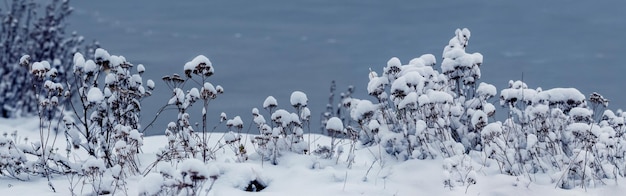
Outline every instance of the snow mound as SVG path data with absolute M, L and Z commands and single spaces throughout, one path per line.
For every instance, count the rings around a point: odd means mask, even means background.
M 202 161 L 195 159 L 191 158 L 185 160 L 179 165 L 179 169 L 182 173 L 186 173 L 188 177 L 199 179 L 205 179 L 211 176 L 208 170 L 208 169 Z
M 533 102 L 538 103 L 564 104 L 575 105 L 579 105 L 585 102 L 585 96 L 581 92 L 574 88 L 552 88 L 554 89 L 545 90 L 541 92 L 537 93 L 535 99 L 533 99 Z
M 138 191 L 139 195 L 156 195 L 160 192 L 165 180 L 160 174 L 156 173 L 149 173 L 140 181 L 139 182 Z

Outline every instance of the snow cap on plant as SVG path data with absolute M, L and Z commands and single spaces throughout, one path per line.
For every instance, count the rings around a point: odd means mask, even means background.
M 137 68 L 137 73 L 142 74 L 145 72 L 145 68 L 143 64 L 138 64 L 136 70 Z
M 344 131 L 344 129 L 343 122 L 337 117 L 331 117 L 326 123 L 326 127 L 325 127 L 328 132 L 341 133 L 345 132 Z
M 179 169 L 181 173 L 185 178 L 189 178 L 189 180 L 201 180 L 209 178 L 210 176 L 208 169 L 202 161 L 195 159 L 191 158 L 183 161 L 180 165 L 180 169 Z
M 186 76 L 188 77 L 192 77 L 191 73 L 205 77 L 209 77 L 214 74 L 214 69 L 211 62 L 206 56 L 202 55 L 197 55 L 193 60 L 186 63 L 184 67 L 184 71 Z
M 96 103 L 101 102 L 104 98 L 104 96 L 102 92 L 99 88 L 93 87 L 89 89 L 87 96 L 87 101 L 94 103 Z
M 50 65 L 47 61 L 43 61 L 41 62 L 36 62 L 32 64 L 31 69 L 31 74 L 32 74 L 39 79 L 43 79 L 46 75 L 47 72 L 50 71 Z
M 217 96 L 218 92 L 213 85 L 209 82 L 205 82 L 202 88 L 201 93 L 201 98 L 204 99 L 215 99 Z
M 241 116 L 236 116 L 232 119 L 227 121 L 226 125 L 229 127 L 234 127 L 240 129 L 244 128 L 243 127 L 243 122 L 241 118 L 239 117 Z
M 277 100 L 272 96 L 268 96 L 265 100 L 263 104 L 263 108 L 271 110 L 277 107 Z
M 28 66 L 30 63 L 31 58 L 30 55 L 22 55 L 24 56 L 20 57 L 19 64 L 22 66 Z
M 308 100 L 306 94 L 300 91 L 293 91 L 290 98 L 291 105 L 297 108 L 301 107 L 305 107 L 307 106 Z
M 376 109 L 377 111 L 377 106 L 370 101 L 368 100 L 354 100 L 357 101 L 353 105 L 354 109 L 351 110 L 350 113 L 351 118 L 355 120 L 360 121 L 367 119 L 368 119 L 374 116 Z
M 391 80 L 395 79 L 395 75 L 401 71 L 401 68 L 402 64 L 399 58 L 395 57 L 392 57 L 389 61 L 388 59 L 387 65 L 384 70 L 384 74 Z

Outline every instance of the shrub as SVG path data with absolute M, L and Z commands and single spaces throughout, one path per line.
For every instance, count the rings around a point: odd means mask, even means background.
M 29 55 L 28 62 L 50 62 L 46 69 L 55 70 L 55 77 L 50 79 L 53 82 L 64 84 L 71 81 L 72 75 L 72 54 L 81 51 L 89 51 L 95 45 L 85 45 L 83 37 L 74 32 L 69 35 L 66 31 L 66 20 L 73 10 L 69 5 L 69 0 L 54 0 L 45 5 L 33 0 L 12 0 L 7 2 L 6 10 L 0 10 L 0 18 L 2 22 L 0 26 L 0 72 L 0 94 L 4 95 L 0 97 L 0 117 L 11 118 L 38 114 L 38 101 L 36 95 L 42 93 L 31 87 L 41 85 L 42 80 L 33 80 L 29 73 L 30 68 L 22 56 Z M 63 105 L 67 102 L 61 100 Z
M 434 55 L 427 54 L 411 60 L 407 65 L 403 65 L 399 58 L 393 57 L 388 61 L 380 76 L 372 70 L 369 75 L 370 80 L 367 87 L 368 93 L 379 102 L 375 104 L 367 100 L 351 99 L 348 104 L 344 104 L 350 111 L 351 118 L 356 124 L 360 141 L 368 145 L 381 144 L 386 152 L 400 159 L 405 160 L 411 158 L 433 158 L 441 155 L 448 157 L 458 154 L 454 149 L 455 143 L 462 143 L 466 151 L 481 149 L 480 130 L 488 123 L 488 117 L 495 115 L 495 107 L 487 101 L 496 94 L 494 86 L 484 83 L 476 84 L 480 76 L 480 68 L 483 58 L 481 54 L 477 53 L 469 54 L 465 52 L 470 35 L 469 29 L 457 29 L 455 35 L 444 49 L 443 58 L 441 65 L 442 73 L 435 70 L 436 61 Z
M 259 131 L 260 135 L 255 137 L 253 142 L 257 148 L 256 150 L 261 156 L 263 160 L 269 160 L 274 165 L 278 164 L 278 157 L 285 152 L 292 152 L 302 154 L 309 152 L 309 148 L 308 144 L 304 142 L 303 133 L 304 135 L 303 123 L 307 123 L 310 118 L 310 110 L 306 107 L 308 103 L 308 99 L 304 93 L 299 91 L 294 91 L 290 98 L 291 104 L 296 111 L 293 113 L 283 109 L 278 109 L 278 101 L 272 96 L 268 96 L 263 103 L 263 107 L 267 110 L 271 117 L 269 124 L 255 107 L 252 111 L 255 125 Z
M 166 160 L 173 161 L 178 159 L 195 158 L 200 158 L 205 162 L 215 158 L 213 153 L 216 149 L 209 147 L 208 141 L 210 134 L 207 129 L 207 118 L 206 114 L 210 101 L 217 98 L 218 95 L 223 93 L 224 89 L 219 85 L 215 86 L 211 83 L 207 79 L 214 74 L 214 69 L 210 60 L 203 55 L 199 55 L 184 65 L 184 71 L 186 79 L 177 74 L 170 76 L 164 76 L 163 79 L 168 86 L 173 91 L 173 95 L 165 106 L 160 110 L 162 111 L 166 108 L 171 106 L 176 108 L 178 112 L 178 119 L 174 122 L 169 123 L 165 133 L 168 138 L 168 146 L 158 155 L 160 160 Z M 202 112 L 202 132 L 199 133 L 195 131 L 190 120 L 190 115 L 188 111 L 196 101 L 202 101 L 203 105 Z M 185 93 L 182 89 L 188 81 L 201 86 L 201 89 L 192 88 Z M 222 114 L 220 122 L 226 121 L 226 115 Z M 200 77 L 200 80 L 193 79 L 194 76 Z

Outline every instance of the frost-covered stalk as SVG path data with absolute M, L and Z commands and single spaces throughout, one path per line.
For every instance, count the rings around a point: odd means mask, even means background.
M 96 195 L 115 194 L 118 187 L 123 186 L 123 185 L 117 183 L 125 183 L 125 179 L 115 179 L 118 174 L 123 170 L 118 166 L 110 168 L 106 167 L 103 159 L 98 159 L 91 157 L 83 163 L 82 168 L 82 173 L 85 177 L 82 186 L 90 185 L 92 191 L 90 194 Z M 128 193 L 124 190 L 123 190 L 126 194 Z
M 252 142 L 257 147 L 256 152 L 262 157 L 262 161 L 264 161 L 270 157 L 274 150 L 273 151 L 269 143 L 276 140 L 274 139 L 273 122 L 267 124 L 264 115 L 260 114 L 257 108 L 252 109 L 253 120 L 259 132 L 259 136 L 255 136 Z M 263 107 L 271 114 L 271 111 L 277 107 L 277 100 L 272 96 L 268 96 L 263 103 Z M 275 133 L 276 137 L 278 137 L 278 132 Z M 275 143 L 277 142 L 274 142 L 274 146 L 276 146 Z
M 326 123 L 329 119 L 335 115 L 335 108 L 334 106 L 335 102 L 334 102 L 336 87 L 336 83 L 334 80 L 332 82 L 331 80 L 330 91 L 327 105 L 326 106 L 326 111 L 321 114 L 321 118 L 320 123 L 321 123 L 320 130 L 322 133 L 327 130 L 325 129 Z
M 173 106 L 177 108 L 178 112 L 178 118 L 176 122 L 170 122 L 165 132 L 169 140 L 168 147 L 159 156 L 159 160 L 169 160 L 173 161 L 177 159 L 194 157 L 202 157 L 203 162 L 214 158 L 213 151 L 209 148 L 208 143 L 206 111 L 210 100 L 215 99 L 218 95 L 223 93 L 224 89 L 220 85 L 215 86 L 206 80 L 215 72 L 209 59 L 203 55 L 199 55 L 192 60 L 184 65 L 184 71 L 187 78 L 183 79 L 180 75 L 176 74 L 162 78 L 167 83 L 169 88 L 173 91 L 173 96 L 168 102 L 166 106 Z M 203 107 L 202 114 L 203 116 L 202 135 L 197 134 L 194 130 L 190 121 L 190 114 L 186 112 L 199 99 L 203 100 Z M 200 90 L 196 88 L 192 88 L 185 93 L 182 88 L 189 80 L 203 87 Z M 193 75 L 199 76 L 202 81 L 198 81 L 193 78 Z M 223 121 L 226 117 L 222 117 Z
M 461 96 L 458 100 L 463 104 L 461 104 L 464 114 L 460 115 L 455 115 L 453 121 L 459 123 L 455 125 L 456 129 L 456 135 L 458 135 L 458 140 L 466 147 L 466 151 L 473 150 L 482 150 L 480 132 L 488 123 L 489 117 L 494 117 L 496 109 L 494 105 L 487 101 L 496 95 L 496 88 L 492 85 L 485 83 L 480 83 L 477 88 L 468 88 L 476 91 L 471 93 L 473 97 L 467 97 L 469 100 L 462 102 L 466 98 Z
M 300 117 L 302 120 L 303 124 L 306 124 L 308 132 L 307 147 L 305 150 L 305 154 L 308 153 L 310 154 L 311 150 L 311 142 L 312 142 L 311 138 L 312 134 L 310 126 L 311 112 L 309 108 L 308 107 L 304 107 L 300 113 Z
M 337 153 L 337 157 L 339 156 L 341 151 L 344 151 L 336 148 L 337 143 L 336 141 L 338 136 L 339 136 L 345 133 L 345 131 L 343 123 L 338 117 L 331 117 L 326 124 L 326 130 L 329 136 L 331 137 L 330 152 L 327 156 L 329 156 L 326 158 L 330 158 L 334 157 L 335 153 L 336 151 Z
M 352 168 L 352 165 L 356 156 L 355 153 L 355 151 L 357 147 L 358 137 L 358 133 L 353 127 L 349 126 L 347 127 L 346 128 L 346 132 L 350 140 L 350 147 L 346 161 L 348 164 L 347 168 Z
M 78 99 L 70 104 L 73 114 L 63 116 L 67 146 L 66 150 L 69 159 L 70 151 L 83 151 L 90 156 L 90 159 L 102 161 L 105 165 L 100 169 L 107 172 L 96 175 L 89 174 L 85 169 L 81 170 L 71 166 L 68 172 L 75 172 L 81 175 L 92 175 L 92 183 L 95 191 L 115 192 L 117 190 L 126 191 L 126 176 L 139 173 L 139 162 L 137 158 L 140 148 L 143 144 L 143 135 L 137 130 L 141 128 L 139 121 L 142 99 L 151 95 L 151 91 L 154 87 L 154 81 L 147 80 L 147 90 L 143 83 L 142 75 L 145 71 L 145 67 L 140 64 L 135 67 L 122 56 L 110 55 L 106 50 L 98 49 L 94 51 L 94 60 L 85 60 L 82 54 L 78 53 L 74 54 L 74 65 L 73 80 L 67 83 L 69 90 L 64 95 Z M 55 84 L 46 82 L 44 86 Z
M 624 177 L 626 176 L 626 160 L 625 162 L 626 149 L 625 148 L 626 138 L 624 138 L 624 121 L 625 119 L 622 111 L 614 112 L 610 110 L 604 110 L 600 123 L 599 122 L 600 126 L 609 127 L 613 128 L 613 132 L 608 132 L 602 137 L 605 144 L 604 150 L 608 151 L 606 159 L 607 159 L 607 162 L 613 165 L 615 177 L 619 176 Z M 612 137 L 614 140 L 606 140 L 606 136 Z
M 480 131 L 487 123 L 488 117 L 493 115 L 495 108 L 493 105 L 488 104 L 487 100 L 496 94 L 495 86 L 484 83 L 480 83 L 479 87 L 477 82 L 481 76 L 480 66 L 482 65 L 483 57 L 481 53 L 474 53 L 470 54 L 465 51 L 468 45 L 469 39 L 471 34 L 469 30 L 465 28 L 455 30 L 455 35 L 444 49 L 442 56 L 443 60 L 441 64 L 442 73 L 446 76 L 448 83 L 448 87 L 457 104 L 454 112 L 451 125 L 453 129 L 452 134 L 455 141 L 460 142 L 466 147 L 466 151 L 473 150 L 480 150 Z
M 520 81 L 509 81 L 509 88 L 501 91 L 500 100 L 500 104 L 504 107 L 509 108 L 508 117 L 504 123 L 500 123 L 502 131 L 501 140 L 507 143 L 497 143 L 497 148 L 501 154 L 499 156 L 504 158 L 505 161 L 501 158 L 499 162 L 502 166 L 502 171 L 511 175 L 519 175 L 527 173 L 524 165 L 529 160 L 526 155 L 527 144 L 526 140 L 528 134 L 532 134 L 529 130 L 529 118 L 525 113 L 526 109 L 533 103 L 533 98 L 537 93 L 537 91 L 533 89 L 529 89 L 527 85 Z M 488 155 L 490 156 L 494 156 L 493 152 L 494 147 L 489 148 L 493 151 Z M 491 141 L 487 141 L 483 144 L 489 145 Z
M 173 105 L 177 108 L 178 114 L 177 122 L 170 122 L 165 130 L 165 134 L 169 140 L 169 152 L 167 160 L 171 160 L 183 158 L 195 157 L 197 150 L 195 147 L 197 142 L 194 137 L 193 129 L 189 120 L 189 114 L 186 112 L 189 106 L 199 98 L 199 92 L 197 89 L 193 90 L 186 96 L 181 88 L 186 81 L 176 73 L 171 76 L 167 76 L 163 77 L 164 82 L 173 90 L 173 97 L 168 101 L 168 105 Z
M 308 99 L 306 94 L 300 91 L 293 91 L 290 97 L 290 102 L 296 111 L 295 115 L 297 115 L 300 122 L 298 126 L 297 124 L 292 130 L 292 135 L 289 142 L 290 142 L 289 150 L 294 151 L 294 144 L 298 143 L 297 141 L 303 141 L 303 124 L 308 123 L 310 118 L 310 111 L 307 106 L 308 104 Z M 305 154 L 309 149 L 307 148 L 303 149 Z M 310 147 L 310 143 L 306 145 Z M 310 137 L 308 141 L 310 142 Z
M 516 166 L 518 162 L 515 157 L 515 149 L 511 147 L 509 141 L 506 137 L 506 133 L 505 128 L 501 122 L 494 122 L 496 123 L 491 123 L 484 127 L 481 133 L 482 140 L 483 146 L 483 151 L 486 155 L 487 158 L 495 160 L 498 164 L 502 173 L 505 173 L 511 175 L 518 175 L 522 172 Z M 509 121 L 504 123 L 510 123 Z
M 322 118 L 321 123 L 322 133 L 326 133 L 327 136 L 331 137 L 331 146 L 319 146 L 315 153 L 319 155 L 324 158 L 332 158 L 335 151 L 337 150 L 336 147 L 339 138 L 349 137 L 349 139 L 356 139 L 358 142 L 359 136 L 359 132 L 352 132 L 357 135 L 350 135 L 343 131 L 329 131 L 327 128 L 329 120 L 333 118 L 337 118 L 341 120 L 342 124 L 345 124 L 347 128 L 351 124 L 355 122 L 350 116 L 350 110 L 354 101 L 359 101 L 351 97 L 354 92 L 354 86 L 349 85 L 346 91 L 339 94 L 339 98 L 338 103 L 334 102 L 335 93 L 336 89 L 336 84 L 333 80 L 331 84 L 330 91 L 329 102 L 326 107 L 326 111 L 322 114 Z M 368 137 L 371 135 L 367 135 L 368 139 L 373 139 L 373 137 Z M 351 127 L 350 127 L 352 131 L 355 130 Z M 351 140 L 352 142 L 356 142 L 355 140 Z M 351 137 L 355 136 L 356 138 Z
M 444 172 L 444 186 L 452 189 L 458 186 L 467 186 L 466 190 L 472 185 L 477 183 L 477 172 L 473 170 L 471 157 L 465 154 L 460 154 L 445 159 L 443 164 Z
M 142 99 L 151 95 L 151 91 L 154 87 L 154 81 L 147 80 L 147 90 L 144 86 L 141 75 L 145 72 L 145 66 L 138 64 L 133 75 L 133 66 L 122 56 L 110 55 L 105 49 L 97 49 L 94 54 L 95 59 L 86 61 L 80 53 L 76 53 L 74 57 L 74 69 L 75 83 L 78 92 L 74 94 L 80 101 L 80 105 L 71 104 L 75 116 L 79 118 L 77 124 L 69 116 L 64 119 L 68 128 L 66 133 L 71 140 L 71 147 L 85 149 L 91 156 L 104 159 L 108 168 L 118 165 L 123 165 L 131 173 L 139 172 L 136 157 L 143 140 L 142 135 L 138 130 L 140 126 L 139 119 Z M 80 142 L 84 138 L 86 143 Z
M 29 68 L 29 78 L 34 85 L 30 87 L 31 92 L 36 92 L 38 116 L 39 116 L 39 137 L 31 142 L 26 138 L 22 141 L 18 140 L 17 132 L 11 133 L 10 138 L 6 132 L 0 139 L 0 175 L 21 180 L 25 180 L 29 179 L 30 175 L 39 175 L 47 178 L 49 187 L 54 191 L 56 191 L 50 180 L 53 174 L 67 174 L 76 172 L 76 165 L 72 163 L 57 153 L 55 146 L 57 130 L 59 128 L 61 112 L 64 106 L 62 103 L 66 93 L 63 86 L 60 83 L 52 82 L 58 75 L 57 69 L 51 67 L 47 61 L 37 62 L 31 63 L 30 56 L 26 55 L 20 59 L 20 66 Z M 36 157 L 36 159 L 27 159 L 26 155 L 30 155 Z
M 258 109 L 253 107 L 252 112 L 253 121 L 259 131 L 259 135 L 254 137 L 254 138 L 251 142 L 257 147 L 260 149 L 266 149 L 268 148 L 268 144 L 271 136 L 272 131 L 270 126 L 266 124 L 266 121 L 262 114 L 260 114 Z M 267 156 L 268 156 L 265 151 L 257 150 L 256 150 L 258 154 L 262 156 L 262 161 L 264 161 Z
M 50 64 L 46 61 L 42 62 L 36 62 L 31 65 L 31 73 L 35 81 L 34 92 L 45 92 L 45 94 L 41 94 L 37 93 L 37 97 L 40 101 L 38 112 L 39 116 L 39 121 L 40 149 L 41 153 L 39 157 L 40 166 L 42 170 L 43 175 L 47 178 L 49 187 L 50 187 L 54 193 L 56 191 L 50 180 L 50 174 L 51 176 L 50 168 L 48 164 L 48 160 L 53 152 L 54 145 L 48 149 L 48 143 L 50 140 L 50 135 L 54 134 L 56 137 L 56 133 L 52 132 L 54 118 L 60 121 L 58 116 L 63 109 L 59 109 L 59 97 L 63 98 L 64 89 L 61 84 L 52 82 L 48 80 L 57 77 L 57 70 L 54 68 L 50 68 Z M 28 64 L 28 60 L 29 56 L 23 56 L 20 64 Z M 38 88 L 43 87 L 43 91 Z M 45 85 L 41 85 L 45 81 Z
M 225 133 L 223 137 L 224 141 L 228 146 L 229 144 L 231 148 L 235 154 L 238 162 L 245 162 L 248 158 L 247 151 L 245 148 L 244 144 L 242 142 L 242 137 L 241 132 L 243 128 L 243 122 L 239 116 L 236 116 L 232 119 L 227 121 L 226 125 L 228 129 L 229 132 Z M 235 131 L 231 130 L 235 128 Z
M 590 109 L 584 95 L 574 88 L 557 88 L 546 90 L 540 88 L 536 90 L 530 89 L 521 81 L 509 81 L 509 88 L 501 91 L 500 100 L 501 104 L 509 109 L 509 116 L 503 124 L 495 125 L 491 124 L 483 129 L 483 143 L 487 157 L 494 159 L 502 166 L 502 172 L 514 175 L 528 174 L 528 178 L 534 173 L 551 173 L 558 187 L 565 188 L 572 188 L 577 186 L 586 187 L 602 183 L 604 179 L 615 179 L 619 174 L 618 170 L 622 167 L 619 162 L 623 159 L 619 145 L 624 137 L 618 135 L 622 128 L 624 120 L 608 110 L 601 112 L 609 102 L 600 95 L 594 92 L 589 98 Z
M 138 189 L 139 195 L 145 196 L 164 195 L 200 195 L 205 183 L 210 180 L 212 185 L 204 190 L 208 194 L 211 190 L 213 185 L 220 175 L 219 169 L 213 165 L 207 167 L 201 160 L 193 159 L 194 158 L 182 160 L 177 170 L 165 164 L 160 170 L 159 173 L 148 173 L 139 183 L 139 187 Z
M 480 76 L 480 71 L 479 67 L 482 63 L 482 55 L 478 53 L 470 54 L 464 53 L 469 39 L 469 29 L 457 29 L 456 33 L 444 50 L 441 74 L 432 67 L 436 64 L 435 55 L 427 54 L 413 59 L 405 65 L 396 57 L 391 58 L 384 69 L 381 76 L 370 70 L 369 76 L 370 80 L 367 87 L 368 93 L 377 99 L 378 103 L 373 110 L 362 101 L 353 100 L 350 107 L 352 118 L 359 123 L 360 139 L 364 144 L 371 144 L 380 143 L 385 148 L 386 152 L 402 159 L 435 157 L 438 153 L 447 158 L 456 154 L 455 143 L 460 142 L 465 146 L 466 150 L 480 150 L 480 129 L 486 125 L 489 116 L 494 116 L 495 108 L 487 100 L 495 95 L 495 87 L 488 84 L 475 85 Z
M 564 140 L 569 143 L 567 146 L 572 153 L 570 160 L 566 168 L 562 171 L 562 175 L 557 182 L 557 186 L 564 188 L 572 188 L 576 186 L 580 186 L 586 189 L 587 187 L 606 183 L 601 179 L 614 179 L 619 175 L 617 171 L 622 166 L 615 166 L 615 160 L 622 159 L 620 155 L 613 154 L 616 148 L 615 144 L 623 138 L 616 138 L 616 130 L 606 121 L 596 122 L 600 120 L 600 115 L 593 115 L 594 110 L 598 112 L 608 105 L 608 100 L 594 92 L 589 98 L 589 103 L 591 103 L 591 109 L 579 107 L 572 108 L 569 112 L 572 123 L 568 125 L 564 134 Z M 611 111 L 603 113 L 607 115 L 607 120 L 611 118 Z
M 18 144 L 17 130 L 9 135 L 5 131 L 0 138 L 0 157 L 2 160 L 0 163 L 0 174 L 5 177 L 20 180 L 29 180 L 30 168 L 26 167 L 26 163 L 30 162 L 29 161 L 26 156 L 26 153 L 25 153 L 19 149 Z
M 475 82 L 479 79 L 481 75 L 479 67 L 482 62 L 482 55 L 479 53 L 469 54 L 464 53 L 469 41 L 471 32 L 466 28 L 462 29 L 456 29 L 454 38 L 451 38 L 448 44 L 444 49 L 443 54 L 442 69 L 442 73 L 446 75 L 449 81 L 448 85 L 453 92 L 455 92 L 457 97 L 467 97 L 474 91 L 469 88 L 475 87 Z
M 306 107 L 308 100 L 305 93 L 298 91 L 294 91 L 290 98 L 291 105 L 300 113 L 291 113 L 283 109 L 279 109 L 275 110 L 278 106 L 277 100 L 272 96 L 268 96 L 263 103 L 263 107 L 268 111 L 271 116 L 270 124 L 267 124 L 266 121 L 256 108 L 252 111 L 254 119 L 253 120 L 259 130 L 260 135 L 255 137 L 253 142 L 257 148 L 257 152 L 265 159 L 271 160 L 272 164 L 278 164 L 278 158 L 283 152 L 288 151 L 298 153 L 305 153 L 309 151 L 308 146 L 303 139 L 303 121 L 307 121 L 310 116 L 310 111 Z
M 203 101 L 202 116 L 202 157 L 205 162 L 210 159 L 208 145 L 208 140 L 210 137 L 207 132 L 207 114 L 208 106 L 211 100 L 215 99 L 217 95 L 223 93 L 223 88 L 220 86 L 215 87 L 209 81 L 208 83 L 208 78 L 214 74 L 214 69 L 209 59 L 202 55 L 195 57 L 192 61 L 186 63 L 184 69 L 185 75 L 196 83 L 202 86 L 200 93 L 200 97 Z M 201 80 L 197 81 L 193 79 L 193 75 L 199 76 Z

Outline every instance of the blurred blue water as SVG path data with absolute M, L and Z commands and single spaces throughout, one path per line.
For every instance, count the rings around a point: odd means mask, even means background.
M 151 78 L 158 82 L 155 95 L 145 100 L 143 119 L 144 125 L 150 120 L 158 108 L 166 103 L 171 92 L 160 79 L 164 75 L 182 72 L 184 63 L 201 53 L 210 58 L 216 71 L 210 82 L 223 86 L 227 92 L 209 105 L 210 124 L 216 123 L 220 112 L 226 112 L 231 118 L 238 114 L 246 121 L 250 121 L 250 110 L 254 107 L 261 108 L 264 98 L 270 95 L 277 97 L 280 107 L 289 108 L 289 94 L 295 90 L 305 91 L 309 98 L 309 104 L 314 116 L 314 128 L 327 102 L 330 80 L 337 80 L 339 91 L 352 84 L 357 88 L 356 97 L 367 98 L 366 91 L 368 67 L 379 72 L 389 58 L 396 56 L 405 62 L 424 53 L 432 53 L 439 58 L 444 46 L 453 35 L 456 28 L 467 27 L 473 32 L 467 52 L 481 52 L 484 56 L 481 81 L 496 85 L 500 91 L 511 80 L 523 79 L 532 88 L 575 87 L 587 95 L 595 90 L 611 100 L 610 108 L 624 108 L 626 102 L 623 90 L 625 63 L 621 58 L 626 51 L 626 20 L 623 13 L 626 1 L 612 0 L 603 1 L 541 0 L 512 1 L 490 0 L 468 1 L 420 1 L 398 0 L 385 1 L 365 0 L 354 1 L 308 0 L 303 1 L 283 0 L 250 1 L 230 0 L 205 1 L 199 0 L 174 1 L 160 0 L 143 0 L 131 1 L 111 0 L 107 1 L 72 1 L 76 11 L 71 20 L 70 30 L 75 30 L 89 39 L 96 39 L 112 54 L 122 55 L 135 64 L 144 64 L 147 70 L 144 80 Z M 175 119 L 174 111 L 168 111 L 147 134 L 162 134 L 167 122 Z

